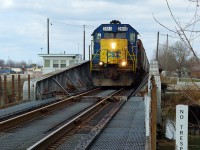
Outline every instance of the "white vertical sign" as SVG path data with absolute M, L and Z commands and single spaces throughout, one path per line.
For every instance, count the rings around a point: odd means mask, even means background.
M 176 150 L 188 150 L 188 106 L 186 105 L 177 105 L 176 108 Z

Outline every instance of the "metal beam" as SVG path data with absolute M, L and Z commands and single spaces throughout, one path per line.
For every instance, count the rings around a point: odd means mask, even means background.
M 80 82 L 83 88 L 84 86 L 87 90 L 87 87 L 85 87 L 85 83 L 82 81 L 81 76 L 78 70 L 75 68 L 75 72 L 77 73 L 79 78 L 79 82 Z
M 64 90 L 62 91 L 66 91 L 64 92 L 68 94 L 67 95 L 71 96 L 71 95 L 59 82 L 54 78 L 52 78 L 52 79 L 58 86 Z
M 40 89 L 38 85 L 36 85 L 36 90 L 38 91 L 41 98 L 42 100 L 43 98 L 43 96 Z M 34 99 L 37 99 L 37 91 L 36 94 L 36 98 Z
M 76 85 L 67 73 L 66 74 L 67 77 L 76 89 L 79 93 L 80 90 L 76 87 Z

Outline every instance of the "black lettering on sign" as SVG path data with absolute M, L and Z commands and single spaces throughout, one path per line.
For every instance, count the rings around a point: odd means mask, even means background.
M 180 140 L 183 140 L 183 136 L 180 136 Z
M 180 144 L 180 146 L 183 146 L 183 141 L 181 141 Z
M 180 110 L 180 114 L 183 114 L 184 112 L 184 110 Z
M 182 115 L 181 114 L 180 119 L 183 119 L 185 117 Z
M 181 131 L 183 129 L 183 125 L 179 125 L 181 126 Z

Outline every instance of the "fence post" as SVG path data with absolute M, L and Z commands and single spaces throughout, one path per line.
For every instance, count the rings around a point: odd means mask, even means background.
M 14 76 L 14 75 L 12 75 L 12 101 L 14 101 L 15 93 L 15 84 L 14 81 L 15 83 Z
M 7 100 L 7 78 L 5 74 L 4 76 L 4 105 L 8 103 Z
M 28 74 L 28 98 L 30 101 L 30 74 Z
M 0 106 L 4 105 L 2 103 L 3 90 L 2 89 L 2 79 L 0 75 Z
M 157 118 L 156 120 L 157 112 L 157 87 L 155 83 L 155 79 L 153 75 L 151 78 L 152 87 L 151 96 L 151 114 L 152 112 L 151 117 L 151 148 L 152 150 L 156 150 L 157 136 L 156 138 L 157 132 Z
M 21 88 L 20 75 L 18 73 L 18 101 L 22 100 L 21 99 Z

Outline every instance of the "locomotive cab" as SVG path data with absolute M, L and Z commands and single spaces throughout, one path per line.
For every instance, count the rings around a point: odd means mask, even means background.
M 138 63 L 137 59 L 138 53 L 137 38 L 138 32 L 132 27 L 128 24 L 122 24 L 118 21 L 114 20 L 108 24 L 103 24 L 98 27 L 92 34 L 93 38 L 93 52 L 90 67 L 92 75 L 93 82 L 95 86 L 129 86 L 134 84 L 136 79 L 137 69 L 137 63 Z

